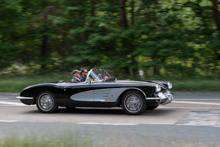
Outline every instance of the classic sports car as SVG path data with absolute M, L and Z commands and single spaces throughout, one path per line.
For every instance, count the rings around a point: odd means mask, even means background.
M 55 112 L 58 108 L 58 106 L 65 107 L 69 109 L 73 109 L 76 107 L 122 107 L 125 113 L 130 114 L 140 114 L 147 110 L 151 110 L 157 108 L 160 104 L 164 105 L 169 103 L 173 100 L 173 96 L 169 89 L 171 89 L 173 85 L 169 82 L 161 81 L 142 81 L 122 80 L 118 80 L 110 76 L 110 75 L 105 69 L 101 68 L 94 68 L 89 71 L 85 82 L 75 83 L 66 82 L 62 81 L 55 83 L 47 83 L 30 86 L 23 89 L 18 98 L 21 102 L 25 104 L 30 105 L 36 104 L 40 112 L 46 113 Z

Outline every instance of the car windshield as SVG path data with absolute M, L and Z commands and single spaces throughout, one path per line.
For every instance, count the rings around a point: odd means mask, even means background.
M 85 81 L 89 81 L 88 80 L 92 82 L 97 81 L 101 81 L 105 80 L 109 78 L 112 78 L 108 72 L 104 69 L 102 68 L 94 68 L 96 69 L 91 69 L 88 74 L 87 76 L 87 80 Z

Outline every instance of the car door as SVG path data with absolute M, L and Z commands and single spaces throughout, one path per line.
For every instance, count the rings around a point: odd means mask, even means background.
M 94 88 L 94 92 L 93 94 L 94 98 L 94 102 L 114 102 L 116 101 L 118 97 L 124 89 L 123 87 L 123 89 L 115 87 L 114 84 L 110 83 L 92 83 L 92 84 Z
M 66 98 L 70 98 L 72 100 L 82 102 L 92 102 L 94 97 L 93 92 L 93 88 L 91 84 L 90 83 L 86 83 L 82 82 L 80 83 L 66 83 L 64 86 L 64 94 Z
M 107 89 L 99 89 L 93 90 L 94 94 L 93 92 L 93 98 L 94 96 L 93 101 L 98 102 L 106 102 L 107 98 L 108 99 L 111 92 L 111 89 L 109 88 L 105 88 Z

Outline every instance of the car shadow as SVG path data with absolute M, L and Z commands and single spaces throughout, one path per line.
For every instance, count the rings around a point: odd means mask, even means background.
M 156 116 L 167 115 L 172 113 L 176 111 L 175 110 L 169 109 L 163 110 L 165 109 L 157 109 L 153 110 L 146 110 L 143 114 L 150 116 Z
M 87 108 L 79 107 L 78 107 L 74 109 L 68 109 L 60 107 L 55 113 L 43 113 L 46 114 L 106 114 L 113 115 L 128 115 L 120 108 L 91 108 L 85 107 Z M 147 110 L 140 115 L 155 116 L 159 116 L 169 114 L 175 111 L 176 110 L 168 109 L 157 109 L 153 110 Z M 40 111 L 36 110 L 32 110 L 25 113 L 32 114 L 34 113 L 39 114 L 43 114 Z M 138 115 L 133 115 L 136 116 Z
M 37 110 L 33 110 L 25 112 L 27 114 L 115 114 L 119 115 L 123 114 L 123 115 L 125 114 L 123 110 L 121 109 L 104 108 L 81 108 L 83 107 L 78 108 L 78 107 L 74 109 L 70 109 L 62 108 L 63 107 L 59 108 L 55 113 L 42 113 L 36 109 Z
M 60 108 L 55 112 L 58 113 L 64 113 L 79 114 L 125 114 L 123 110 L 121 109 L 103 108 L 78 108 L 72 109 Z

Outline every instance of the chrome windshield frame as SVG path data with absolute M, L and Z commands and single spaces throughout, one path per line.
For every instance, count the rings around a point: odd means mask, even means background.
M 87 84 L 88 82 L 87 83 L 86 81 L 88 81 L 88 79 L 90 75 L 93 71 L 95 69 L 100 69 L 104 70 L 105 73 L 109 75 L 107 76 L 113 77 L 103 68 L 94 68 L 90 69 L 90 70 L 87 75 L 86 80 L 85 81 Z M 103 80 L 98 80 L 101 82 Z

